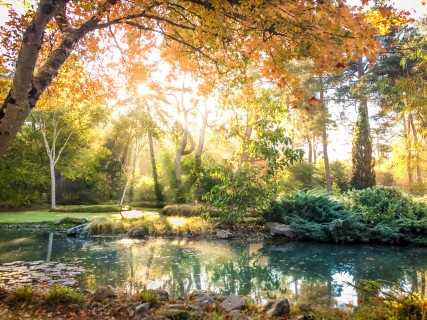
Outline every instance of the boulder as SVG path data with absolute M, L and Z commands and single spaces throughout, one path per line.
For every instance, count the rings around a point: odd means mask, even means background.
M 264 311 L 268 317 L 279 317 L 288 316 L 290 313 L 290 307 L 289 303 L 287 299 L 280 299 L 282 300 L 277 300 L 271 301 L 267 304 L 264 310 Z
M 76 226 L 71 228 L 67 230 L 67 236 L 80 236 L 80 233 L 81 235 L 83 231 L 87 231 L 87 235 L 90 228 L 93 224 L 95 221 L 94 219 L 94 221 Z
M 220 239 L 225 239 L 230 238 L 234 235 L 232 233 L 227 230 L 223 230 L 219 229 L 220 230 L 216 230 L 216 237 Z
M 274 235 L 282 235 L 287 237 L 291 239 L 294 238 L 295 234 L 291 226 L 283 224 L 272 222 L 266 224 L 267 228 L 269 228 L 271 234 Z
M 219 305 L 227 312 L 229 312 L 233 310 L 241 310 L 245 306 L 245 302 L 244 298 L 238 295 L 231 294 Z
M 115 292 L 113 288 L 109 285 L 106 285 L 108 286 L 98 288 L 94 293 L 93 296 L 93 300 L 96 301 L 101 302 L 107 298 L 116 296 L 115 295 Z
M 149 311 L 150 307 L 149 303 L 145 303 L 138 305 L 135 309 L 135 318 L 140 318 L 142 317 Z
M 130 230 L 129 230 L 127 235 L 131 238 L 144 238 L 148 236 L 148 231 L 145 229 L 138 228 L 134 228 Z
M 240 310 L 233 310 L 227 314 L 227 319 L 234 320 L 251 320 L 251 318 L 249 316 L 242 314 Z
M 209 295 L 204 293 L 202 294 L 200 294 L 195 300 L 194 304 L 190 306 L 192 307 L 191 308 L 198 310 L 209 306 L 210 305 L 215 303 L 215 299 Z

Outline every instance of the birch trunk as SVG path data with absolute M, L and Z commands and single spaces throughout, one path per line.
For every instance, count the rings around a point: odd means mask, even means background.
M 50 169 L 51 187 L 51 211 L 54 211 L 56 208 L 56 184 L 55 167 L 55 163 L 52 161 L 50 161 Z

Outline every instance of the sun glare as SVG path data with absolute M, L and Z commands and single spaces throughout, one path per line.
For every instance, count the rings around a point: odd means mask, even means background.
M 144 83 L 140 84 L 138 84 L 137 89 L 137 93 L 140 95 L 145 96 L 143 95 L 148 95 L 150 92 L 150 88 Z
M 187 219 L 186 218 L 168 217 L 167 220 L 174 228 L 181 227 L 187 223 Z

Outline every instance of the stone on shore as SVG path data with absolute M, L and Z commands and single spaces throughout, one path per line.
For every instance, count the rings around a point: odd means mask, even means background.
M 245 305 L 245 301 L 243 297 L 238 295 L 231 294 L 219 305 L 227 312 L 229 312 L 233 310 L 239 310 L 243 309 L 244 305 Z
M 134 228 L 128 231 L 128 237 L 133 238 L 144 238 L 148 236 L 148 231 L 146 229 L 138 228 Z
M 266 225 L 272 235 L 282 235 L 287 237 L 291 239 L 294 238 L 295 234 L 291 226 L 279 223 L 274 222 L 270 222 L 266 224 Z
M 234 235 L 232 233 L 227 230 L 223 230 L 219 229 L 220 230 L 216 230 L 216 237 L 220 239 L 225 239 L 230 238 Z
M 290 311 L 290 307 L 289 303 L 287 299 L 280 299 L 282 300 L 277 300 L 271 301 L 266 305 L 264 310 L 267 316 L 270 317 L 281 317 L 289 315 Z
M 195 301 L 191 306 L 191 308 L 198 310 L 204 308 L 205 308 L 212 304 L 215 304 L 215 299 L 209 295 L 204 293 L 202 293 L 197 297 Z

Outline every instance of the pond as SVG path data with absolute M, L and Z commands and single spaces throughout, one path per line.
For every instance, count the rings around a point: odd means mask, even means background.
M 252 296 L 258 303 L 274 297 L 285 297 L 295 304 L 313 303 L 329 307 L 341 307 L 356 305 L 361 293 L 354 288 L 364 280 L 383 280 L 400 284 L 410 290 L 425 292 L 427 264 L 427 248 L 381 246 L 373 245 L 344 245 L 285 242 L 276 241 L 248 242 L 239 240 L 203 241 L 158 239 L 137 240 L 110 238 L 92 238 L 84 240 L 67 237 L 63 234 L 24 233 L 4 232 L 0 235 L 0 278 L 3 284 L 15 286 L 27 283 L 35 283 L 33 278 L 52 274 L 51 278 L 43 280 L 52 283 L 57 282 L 82 289 L 94 290 L 99 286 L 109 284 L 130 293 L 142 288 L 155 289 L 165 289 L 174 297 L 185 295 L 195 290 L 207 290 L 225 294 L 233 293 Z

